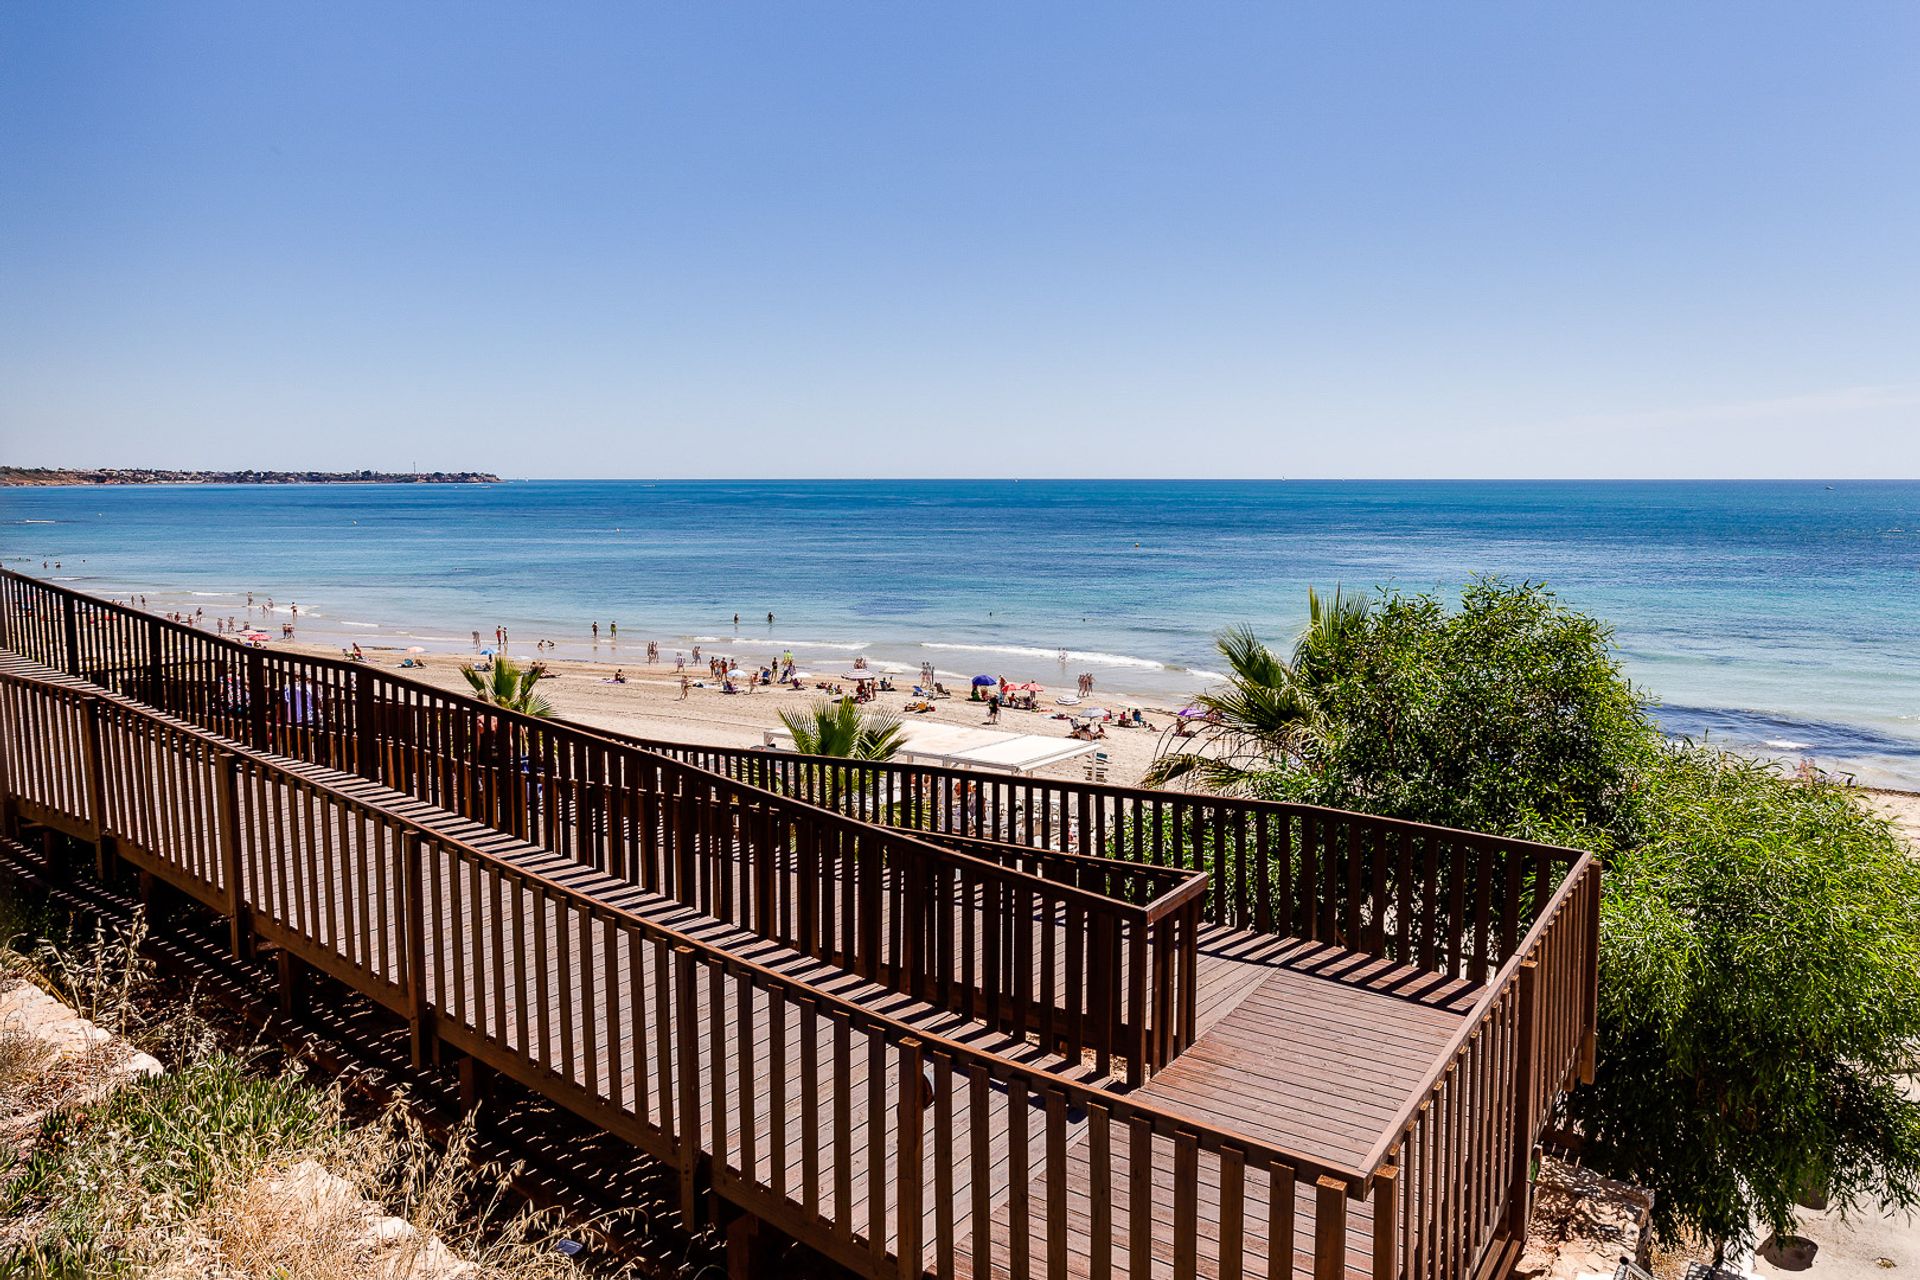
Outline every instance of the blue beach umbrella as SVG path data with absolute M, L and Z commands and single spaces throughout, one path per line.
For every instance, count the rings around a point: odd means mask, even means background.
M 994 677 L 986 675 L 977 675 L 972 680 L 973 687 L 981 687 L 997 685 L 1000 682 Z

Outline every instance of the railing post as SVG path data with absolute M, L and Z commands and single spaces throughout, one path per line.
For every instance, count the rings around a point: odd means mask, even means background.
M 1586 965 L 1584 988 L 1586 1016 L 1580 1051 L 1579 1070 L 1581 1083 L 1590 1084 L 1594 1083 L 1597 1052 L 1597 1031 L 1599 964 L 1601 940 L 1602 871 L 1596 862 L 1588 871 L 1585 889 L 1589 902 Z
M 148 687 L 142 699 L 151 705 L 162 710 L 168 709 L 162 682 L 162 642 L 163 630 L 159 617 L 149 616 L 146 621 L 147 675 Z
M 378 739 L 373 681 L 365 669 L 354 672 L 354 761 L 358 775 L 370 781 L 378 781 Z
M 697 819 L 692 813 L 695 801 L 688 778 L 683 775 L 675 779 L 676 785 L 673 810 L 673 872 L 674 882 L 671 895 L 684 904 L 697 907 L 697 865 L 694 847 Z
M 1322 1174 L 1316 1181 L 1316 1203 L 1313 1263 L 1313 1280 L 1345 1280 L 1347 1261 L 1347 1185 L 1343 1180 Z
M 406 888 L 406 964 L 407 1004 L 413 1066 L 418 1070 L 426 1065 L 431 1047 L 432 1015 L 429 1005 L 425 955 L 424 861 L 424 837 L 413 830 L 402 833 L 403 871 Z
M 8 715 L 14 704 L 13 699 L 0 688 L 0 835 L 8 839 L 18 839 L 20 827 L 13 777 L 11 746 L 13 739 Z
M 871 980 L 884 981 L 886 968 L 883 944 L 882 917 L 883 884 L 890 851 L 883 842 L 871 859 L 860 829 L 854 829 L 842 843 L 842 848 L 852 848 L 852 858 L 842 860 L 842 874 L 851 865 L 856 876 L 858 924 L 856 934 L 861 955 L 857 971 Z
M 83 695 L 81 702 L 84 763 L 84 785 L 87 798 L 88 820 L 95 851 L 96 876 L 103 882 L 106 878 L 109 864 L 110 846 L 109 826 L 106 811 L 106 791 L 101 736 L 99 700 L 91 695 Z
M 1127 975 L 1128 1057 L 1128 1083 L 1134 1086 L 1142 1085 L 1150 1071 L 1148 1059 L 1150 1038 L 1148 1011 L 1151 967 L 1148 945 L 1148 928 L 1144 912 L 1139 917 L 1126 922 L 1128 941 Z
M 497 782 L 496 810 L 500 830 L 524 839 L 526 827 L 521 817 L 523 786 L 514 745 L 517 731 L 514 725 L 504 723 L 495 715 L 481 722 L 487 725 L 492 745 L 493 765 Z
M 924 878 L 926 873 L 925 860 L 916 853 L 908 855 L 898 873 L 903 891 L 898 909 L 902 911 L 900 976 L 904 981 L 900 988 L 915 999 L 924 998 L 923 958 L 926 953 L 922 934 L 924 914 Z
M 924 1111 L 931 1099 L 925 1098 L 924 1055 L 921 1041 L 907 1037 L 898 1046 L 899 1085 L 897 1110 L 896 1157 L 897 1218 L 896 1224 L 898 1280 L 918 1280 L 924 1273 L 923 1253 Z M 1054 1224 L 1051 1229 L 1060 1231 L 1064 1224 Z
M 1373 1241 L 1372 1280 L 1396 1280 L 1398 1273 L 1398 1187 L 1396 1166 L 1388 1166 L 1376 1171 L 1372 1191 L 1373 1215 Z
M 77 610 L 77 600 L 70 592 L 61 595 L 63 615 L 66 664 L 67 673 L 77 677 L 81 674 L 79 654 Z
M 1513 1164 L 1512 1181 L 1507 1197 L 1504 1226 L 1510 1238 L 1524 1238 L 1530 1217 L 1531 1167 L 1532 1152 L 1535 1138 L 1531 1105 L 1538 1088 L 1537 1036 L 1536 1031 L 1538 966 L 1535 960 L 1526 960 L 1520 966 L 1518 972 L 1518 1013 L 1512 1125 L 1513 1145 L 1510 1157 Z
M 681 1212 L 688 1229 L 693 1228 L 697 1218 L 696 1175 L 698 1163 L 701 1122 L 698 1100 L 699 1076 L 694 955 L 692 947 L 680 944 L 673 952 L 675 986 L 674 1033 L 676 1056 L 679 1131 L 677 1135 Z M 714 1106 L 722 1106 L 724 1100 L 715 1098 Z
M 267 751 L 271 749 L 269 733 L 269 713 L 266 684 L 264 654 L 256 649 L 249 649 L 246 654 L 248 698 L 251 744 L 256 750 Z
M 250 959 L 254 951 L 250 912 L 245 893 L 240 835 L 241 823 L 239 800 L 239 757 L 231 752 L 218 752 L 216 775 L 217 833 L 225 883 L 226 909 L 230 924 L 230 947 L 235 958 Z

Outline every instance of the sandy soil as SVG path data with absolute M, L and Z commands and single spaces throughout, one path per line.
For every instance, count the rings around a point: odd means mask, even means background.
M 632 665 L 557 658 L 545 660 L 552 677 L 541 686 L 561 717 L 641 737 L 724 746 L 761 746 L 766 731 L 780 727 L 780 710 L 803 709 L 826 694 L 809 687 L 803 692 L 764 688 L 727 696 L 716 688 L 692 688 L 683 701 L 672 663 Z M 1175 722 L 1169 709 L 1148 704 L 1150 730 L 1110 728 L 1098 748 L 1108 756 L 1108 780 L 1119 785 L 1135 785 L 1158 752 L 1170 744 L 1166 731 Z M 367 647 L 370 663 L 448 690 L 466 691 L 458 655 L 428 654 L 425 669 L 400 671 L 398 650 Z M 1862 788 L 1861 801 L 1884 816 L 1920 851 L 1920 793 Z M 1040 711 L 1004 710 L 998 728 L 1004 732 L 1066 738 L 1068 721 L 1052 718 L 1060 709 L 1045 700 Z M 935 702 L 936 712 L 904 718 L 985 727 L 985 707 L 958 696 Z M 881 694 L 871 706 L 898 713 L 912 697 L 910 676 L 900 691 Z M 1040 771 L 1043 776 L 1085 777 L 1087 760 L 1075 759 Z M 336 658 L 338 645 L 273 645 Z M 1134 701 L 1124 695 L 1096 694 L 1095 701 L 1111 706 Z M 616 668 L 625 672 L 626 684 L 609 682 Z M 704 677 L 704 665 L 691 674 Z M 540 659 L 514 655 L 521 662 Z
M 1862 793 L 1863 801 L 1872 809 L 1889 819 L 1916 849 L 1920 851 L 1920 793 L 1900 791 L 1865 789 Z
M 565 659 L 546 660 L 551 677 L 540 687 L 563 718 L 632 735 L 688 743 L 727 746 L 761 746 L 766 731 L 780 727 L 779 711 L 805 708 L 827 694 L 809 687 L 802 692 L 764 688 L 728 695 L 715 688 L 692 688 L 683 701 L 673 664 L 620 664 L 627 683 L 610 683 L 615 664 Z M 1153 759 L 1173 718 L 1163 710 L 1147 706 L 1147 719 L 1153 730 L 1111 728 L 1096 748 L 1107 755 L 1108 782 L 1134 786 Z M 369 663 L 440 688 L 463 692 L 468 689 L 459 669 L 463 660 L 455 655 L 425 654 L 426 668 L 400 670 L 396 651 L 366 648 Z M 1051 717 L 1061 709 L 1044 700 L 1040 711 L 1004 710 L 997 730 L 1066 739 L 1069 722 Z M 957 696 L 935 702 L 935 712 L 902 717 L 911 721 L 932 721 L 986 728 L 986 707 Z M 911 676 L 899 691 L 880 694 L 868 707 L 898 713 L 912 698 Z M 1089 759 L 1081 757 L 1039 770 L 1040 776 L 1085 778 Z M 338 658 L 339 646 L 276 643 L 273 647 Z M 689 674 L 705 679 L 705 665 Z M 525 662 L 530 658 L 515 653 L 514 661 Z

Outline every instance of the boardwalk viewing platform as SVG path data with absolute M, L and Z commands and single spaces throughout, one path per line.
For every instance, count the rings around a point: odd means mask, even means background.
M 509 713 L 360 665 L 249 648 L 9 572 L 0 576 L 0 796 L 7 839 L 39 825 L 169 884 L 226 920 L 237 954 L 268 948 L 379 1003 L 411 1029 L 418 1068 L 458 1056 L 547 1097 L 679 1170 L 682 1212 L 697 1215 L 705 1189 L 862 1276 L 1472 1277 L 1499 1274 L 1524 1230 L 1531 1152 L 1560 1090 L 1592 1068 L 1600 875 L 1588 857 L 1563 849 L 1302 806 L 644 741 Z

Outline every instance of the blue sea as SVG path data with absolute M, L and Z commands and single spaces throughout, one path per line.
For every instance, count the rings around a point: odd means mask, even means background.
M 1612 621 L 1629 675 L 1658 698 L 1667 729 L 1785 758 L 1809 757 L 1872 784 L 1920 789 L 1920 482 L 1726 482 L 930 481 L 527 481 L 485 486 L 251 486 L 0 489 L 0 554 L 6 564 L 108 595 L 147 594 L 151 607 L 237 613 L 245 591 L 300 610 L 300 638 L 470 651 L 472 631 L 509 627 L 516 653 L 551 638 L 562 655 L 638 661 L 648 640 L 759 659 L 791 648 L 804 666 L 832 671 L 860 653 L 882 668 L 1057 681 L 1091 671 L 1100 690 L 1174 704 L 1215 676 L 1214 633 L 1242 621 L 1284 644 L 1303 622 L 1307 586 L 1452 591 L 1476 572 L 1546 581 L 1569 604 Z

